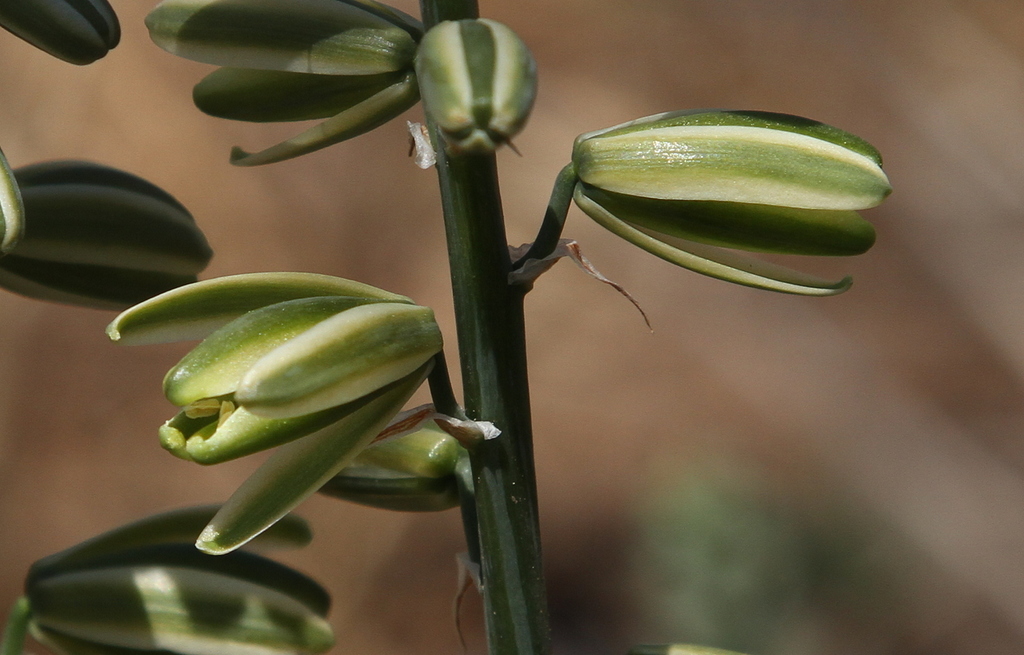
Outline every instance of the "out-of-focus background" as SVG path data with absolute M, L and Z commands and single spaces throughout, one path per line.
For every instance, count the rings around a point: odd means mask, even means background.
M 804 299 L 741 288 L 679 270 L 617 239 L 573 209 L 566 232 L 602 272 L 630 290 L 652 318 L 652 334 L 626 300 L 564 262 L 540 280 L 527 303 L 543 531 L 557 650 L 560 655 L 622 653 L 634 642 L 690 641 L 764 654 L 1018 655 L 1024 648 L 1024 126 L 1024 5 L 1017 0 L 586 0 L 484 2 L 482 12 L 513 27 L 533 50 L 540 67 L 540 94 L 529 127 L 499 159 L 511 241 L 530 241 L 553 181 L 577 134 L 665 110 L 702 107 L 772 110 L 809 116 L 862 135 L 882 150 L 896 191 L 883 207 L 866 213 L 880 235 L 870 254 L 849 260 L 792 262 L 798 267 L 857 280 L 850 293 L 831 299 Z M 251 271 L 304 270 L 360 279 L 432 304 L 454 344 L 444 245 L 433 173 L 413 166 L 402 121 L 300 160 L 254 169 L 233 169 L 226 161 L 232 144 L 257 149 L 298 131 L 298 125 L 254 126 L 208 118 L 191 107 L 190 88 L 210 67 L 173 58 L 150 44 L 141 20 L 155 2 L 113 0 L 125 33 L 122 45 L 97 64 L 82 69 L 59 62 L 0 32 L 0 144 L 14 167 L 52 158 L 88 159 L 127 169 L 160 184 L 190 207 L 217 253 L 205 277 Z M 172 458 L 159 448 L 155 428 L 174 412 L 159 392 L 161 377 L 187 346 L 116 348 L 103 335 L 110 313 L 50 305 L 2 293 L 0 302 L 0 603 L 13 602 L 30 562 L 117 524 L 160 510 L 225 499 L 256 464 L 249 460 L 204 469 Z M 451 615 L 461 531 L 456 514 L 400 515 L 315 497 L 300 508 L 319 535 L 310 549 L 281 557 L 325 582 L 335 597 L 336 653 L 433 654 L 461 652 Z M 483 652 L 477 600 L 470 596 L 464 611 L 469 653 Z

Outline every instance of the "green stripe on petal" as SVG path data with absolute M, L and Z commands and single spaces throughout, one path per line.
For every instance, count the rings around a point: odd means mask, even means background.
M 573 200 L 586 214 L 608 230 L 647 251 L 669 262 L 701 274 L 750 287 L 800 295 L 817 296 L 835 295 L 846 291 L 853 282 L 849 277 L 839 281 L 829 281 L 780 266 L 712 246 L 690 242 L 684 243 L 662 235 L 655 237 L 640 230 L 617 218 L 584 194 L 581 185 L 577 185 Z
M 249 153 L 237 147 L 232 150 L 230 163 L 240 166 L 253 166 L 275 163 L 313 152 L 365 133 L 393 119 L 414 105 L 419 100 L 419 90 L 414 73 L 408 73 L 398 82 L 384 89 L 356 105 L 282 143 L 255 153 Z
M 254 365 L 269 353 L 334 315 L 370 302 L 382 302 L 359 298 L 339 296 L 329 296 L 297 299 L 278 303 L 248 312 L 214 332 L 188 354 L 166 374 L 164 381 L 164 392 L 168 400 L 178 406 L 183 407 L 197 401 L 231 394 L 237 389 L 239 382 Z M 385 303 L 389 306 L 416 307 L 402 304 Z
M 157 45 L 172 53 L 189 59 L 223 66 L 338 75 L 363 75 L 402 70 L 410 67 L 415 54 L 416 42 L 408 31 L 360 7 L 335 0 L 164 0 L 145 19 L 152 38 Z
M 113 341 L 133 345 L 200 339 L 249 311 L 281 302 L 316 296 L 347 296 L 412 304 L 411 299 L 365 284 L 321 274 L 289 273 L 253 273 L 211 279 L 176 289 L 141 303 L 120 314 L 107 328 L 107 334 Z
M 0 152 L 0 256 L 12 250 L 22 236 L 24 229 L 24 208 L 19 188 L 14 175 L 1 149 Z
M 255 414 L 275 418 L 298 416 L 354 401 L 415 371 L 442 349 L 442 337 L 431 310 L 427 307 L 390 303 L 357 306 L 321 322 L 290 341 L 274 349 L 250 367 L 238 385 L 234 400 Z
M 240 547 L 269 527 L 306 498 L 314 493 L 341 470 L 382 431 L 422 383 L 433 364 L 429 363 L 408 376 L 358 401 L 359 408 L 340 421 L 317 433 L 282 446 L 237 490 L 203 531 L 196 543 L 197 548 L 209 554 L 222 554 Z
M 660 199 L 709 200 L 777 205 L 813 209 L 848 210 L 864 209 L 879 204 L 891 190 L 888 180 L 876 162 L 867 156 L 834 143 L 795 132 L 747 126 L 698 126 L 655 127 L 619 134 L 606 134 L 577 142 L 573 157 L 580 179 L 593 186 L 618 193 Z

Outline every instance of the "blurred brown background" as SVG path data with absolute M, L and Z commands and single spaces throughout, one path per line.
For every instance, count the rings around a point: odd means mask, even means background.
M 637 642 L 698 641 L 759 654 L 999 655 L 1024 652 L 1024 335 L 1024 5 L 1017 0 L 594 0 L 485 2 L 481 12 L 517 29 L 540 62 L 540 94 L 531 124 L 500 161 L 510 240 L 530 241 L 554 178 L 578 133 L 670 109 L 709 107 L 773 110 L 813 117 L 862 135 L 882 150 L 896 192 L 884 206 L 866 214 L 879 228 L 878 246 L 852 260 L 793 263 L 831 276 L 855 275 L 854 289 L 835 299 L 803 299 L 740 288 L 675 269 L 606 233 L 574 209 L 566 231 L 603 273 L 626 286 L 651 314 L 653 335 L 626 301 L 564 262 L 541 280 L 527 302 L 545 548 L 558 654 L 612 655 Z M 51 59 L 9 35 L 0 33 L 0 143 L 14 167 L 52 158 L 84 158 L 128 169 L 168 189 L 192 210 L 217 253 L 205 276 L 264 270 L 305 270 L 356 278 L 434 305 L 454 344 L 444 246 L 433 176 L 406 159 L 407 137 L 402 122 L 296 161 L 255 169 L 233 169 L 226 161 L 231 145 L 259 148 L 298 131 L 297 126 L 252 126 L 203 117 L 190 104 L 190 88 L 210 67 L 172 58 L 149 43 L 141 20 L 154 2 L 114 0 L 125 34 L 122 45 L 97 64 L 81 69 Z M 13 602 L 30 562 L 107 528 L 158 510 L 225 499 L 254 466 L 250 460 L 204 469 L 173 459 L 158 447 L 155 427 L 174 412 L 159 392 L 160 379 L 186 347 L 115 348 L 102 334 L 110 313 L 59 307 L 0 293 L 0 604 Z M 456 514 L 414 516 L 385 513 L 317 497 L 299 508 L 319 534 L 310 550 L 282 557 L 319 578 L 334 592 L 338 653 L 459 653 L 451 612 L 461 535 Z M 469 652 L 483 652 L 477 614 L 467 608 Z

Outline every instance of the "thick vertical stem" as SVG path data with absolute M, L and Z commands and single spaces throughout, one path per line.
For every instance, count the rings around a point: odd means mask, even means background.
M 494 155 L 447 156 L 440 136 L 431 125 L 435 145 L 439 148 L 437 168 L 444 211 L 456 315 L 465 407 L 468 418 L 491 421 L 502 431 L 501 435 L 478 446 L 471 454 L 479 535 L 485 617 L 490 655 L 547 655 L 551 652 L 546 595 L 541 557 L 526 360 L 522 290 L 507 284 L 511 267 L 501 207 Z M 476 0 L 420 0 L 427 28 L 439 21 L 477 17 Z

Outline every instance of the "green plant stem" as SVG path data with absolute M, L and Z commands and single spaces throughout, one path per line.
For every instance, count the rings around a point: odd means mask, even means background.
M 466 415 L 471 419 L 491 421 L 501 430 L 501 435 L 480 444 L 470 452 L 480 549 L 482 590 L 490 655 L 549 655 L 550 633 L 541 554 L 526 359 L 522 288 L 513 288 L 507 283 L 511 266 L 500 200 L 495 156 L 478 154 L 449 157 L 444 151 L 442 138 L 428 117 L 433 143 L 438 149 L 437 166 L 449 253 Z M 420 0 L 427 29 L 437 22 L 478 17 L 475 0 Z
M 31 619 L 31 609 L 27 597 L 21 597 L 15 603 L 10 612 L 7 623 L 0 645 L 0 655 L 22 655 L 25 638 L 29 623 Z

